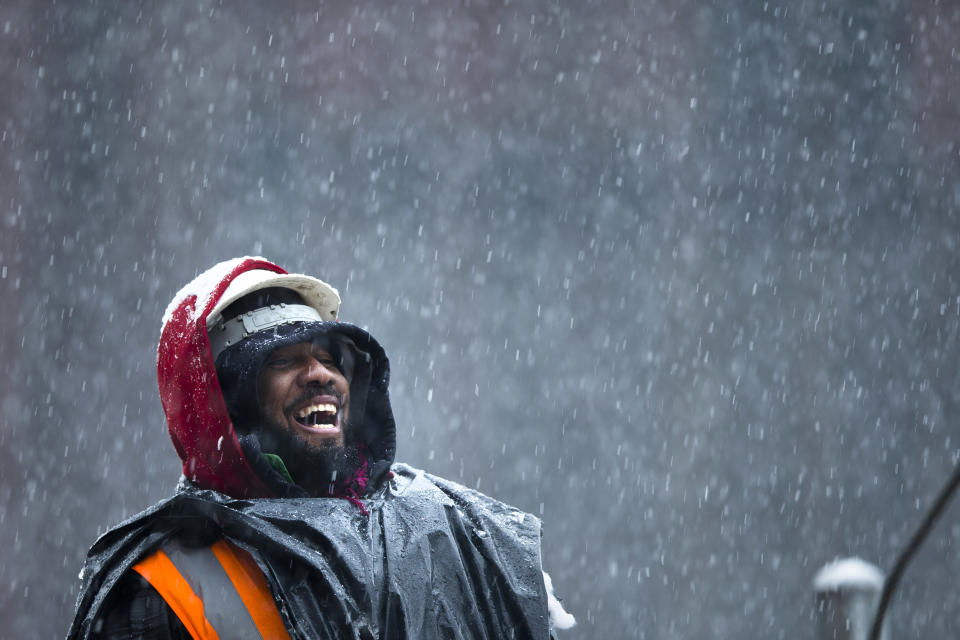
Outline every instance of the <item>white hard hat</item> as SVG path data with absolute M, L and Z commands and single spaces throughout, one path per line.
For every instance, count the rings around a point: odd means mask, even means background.
M 337 290 L 319 279 L 299 274 L 280 274 L 265 270 L 251 270 L 239 274 L 228 286 L 208 316 L 207 327 L 214 360 L 228 347 L 241 341 L 254 334 L 282 325 L 300 322 L 325 322 L 336 321 L 340 300 Z M 273 304 L 257 309 L 250 310 L 234 318 L 224 319 L 222 313 L 225 308 L 236 300 L 260 290 L 277 287 L 292 290 L 303 299 L 304 304 Z
M 324 321 L 336 321 L 341 300 L 338 291 L 333 287 L 319 279 L 301 274 L 279 274 L 269 270 L 255 269 L 240 274 L 231 282 L 207 317 L 207 326 L 208 330 L 219 322 L 221 313 L 228 305 L 242 297 L 259 290 L 272 287 L 279 287 L 293 290 L 301 296 L 306 304 L 316 310 Z

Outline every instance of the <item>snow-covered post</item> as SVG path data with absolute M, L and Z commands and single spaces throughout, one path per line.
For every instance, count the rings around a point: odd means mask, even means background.
M 818 640 L 867 640 L 870 632 L 884 578 L 882 572 L 875 566 L 857 558 L 838 559 L 822 567 L 815 577 L 813 585 L 816 595 L 816 613 L 818 620 Z M 880 638 L 888 640 L 887 628 L 885 624 Z

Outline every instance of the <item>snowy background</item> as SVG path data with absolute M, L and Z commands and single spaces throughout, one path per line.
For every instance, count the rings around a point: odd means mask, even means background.
M 172 492 L 179 469 L 157 400 L 154 367 L 161 312 L 180 286 L 218 260 L 255 253 L 333 282 L 344 294 L 343 317 L 370 328 L 392 357 L 400 459 L 462 482 L 543 517 L 545 566 L 580 625 L 565 638 L 810 638 L 814 634 L 812 577 L 837 555 L 857 554 L 887 570 L 960 456 L 960 344 L 960 9 L 952 2 L 691 1 L 615 2 L 478 1 L 169 3 L 6 0 L 0 8 L 0 621 L 6 638 L 60 638 L 70 622 L 83 555 L 100 531 Z M 889 615 L 897 638 L 955 636 L 960 608 L 960 506 L 950 509 L 910 570 Z

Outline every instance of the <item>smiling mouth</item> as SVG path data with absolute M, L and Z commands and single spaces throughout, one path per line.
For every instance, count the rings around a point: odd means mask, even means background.
M 339 413 L 337 405 L 330 403 L 315 403 L 306 406 L 300 409 L 293 414 L 295 422 L 309 431 L 318 432 L 335 432 L 339 430 Z

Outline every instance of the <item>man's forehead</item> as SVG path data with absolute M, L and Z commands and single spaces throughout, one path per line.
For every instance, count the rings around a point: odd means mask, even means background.
M 313 339 L 288 345 L 275 349 L 270 356 L 277 354 L 306 353 L 332 355 L 333 349 L 330 338 L 322 336 Z

